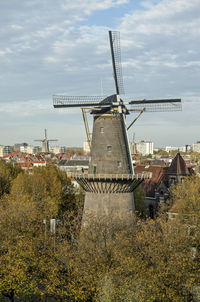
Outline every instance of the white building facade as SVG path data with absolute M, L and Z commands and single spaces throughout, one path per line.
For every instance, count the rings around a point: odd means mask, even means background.
M 138 153 L 139 153 L 144 156 L 146 155 L 153 154 L 154 147 L 154 143 L 151 141 L 143 141 L 136 143 L 137 154 Z
M 166 152 L 170 153 L 172 151 L 178 150 L 179 148 L 175 146 L 166 146 L 165 149 Z
M 84 153 L 90 153 L 90 147 L 88 142 L 87 141 L 83 143 L 83 149 Z
M 200 141 L 199 141 L 193 144 L 193 151 L 196 152 L 200 152 Z
M 61 147 L 59 146 L 52 146 L 54 147 L 50 147 L 50 152 L 56 154 L 57 154 L 61 153 Z

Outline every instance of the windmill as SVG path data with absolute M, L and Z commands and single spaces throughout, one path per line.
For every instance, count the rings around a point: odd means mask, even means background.
M 33 140 L 36 141 L 42 142 L 42 152 L 49 153 L 50 153 L 49 146 L 49 142 L 52 141 L 59 141 L 56 139 L 47 139 L 47 129 L 43 129 L 45 130 L 45 138 L 40 140 Z
M 61 108 L 80 107 L 82 110 L 86 131 L 88 142 L 91 147 L 91 160 L 89 166 L 88 174 L 79 175 L 75 175 L 76 179 L 85 191 L 85 199 L 83 220 L 87 219 L 88 215 L 93 214 L 100 216 L 105 214 L 110 215 L 116 214 L 122 216 L 127 220 L 134 211 L 134 203 L 133 192 L 138 185 L 143 181 L 144 177 L 149 177 L 149 175 L 135 175 L 133 168 L 130 151 L 127 131 L 144 111 L 176 111 L 181 109 L 181 99 L 137 100 L 123 101 L 120 95 L 124 94 L 121 63 L 120 40 L 120 34 L 116 31 L 109 31 L 109 37 L 112 63 L 115 86 L 115 94 L 106 97 L 98 96 L 77 96 L 55 95 L 53 97 L 54 108 Z M 125 121 L 125 116 L 131 112 L 140 112 L 131 124 L 127 127 Z M 93 130 L 91 138 L 85 112 L 89 111 L 93 116 Z
M 132 137 L 131 150 L 131 155 L 135 155 L 137 153 L 136 146 L 135 137 L 135 133 L 133 133 Z

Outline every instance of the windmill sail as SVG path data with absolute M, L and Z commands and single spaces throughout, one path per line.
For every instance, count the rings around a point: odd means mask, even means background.
M 111 54 L 112 60 L 113 72 L 116 90 L 116 94 L 119 95 L 124 94 L 124 90 L 122 72 L 121 58 L 120 41 L 120 33 L 117 31 L 109 31 L 109 35 Z
M 101 105 L 101 106 L 103 105 L 99 103 L 105 99 L 105 96 L 74 96 L 58 95 L 54 95 L 53 98 L 53 102 L 54 108 L 74 107 L 88 107 Z
M 181 104 L 181 99 L 177 98 L 178 99 L 157 99 L 145 100 L 147 99 L 141 100 L 133 100 L 129 102 L 129 104 L 133 110 L 133 111 L 137 110 L 138 111 L 143 110 L 147 112 L 153 112 L 180 111 L 182 107 Z
M 109 37 L 111 53 L 112 62 L 116 93 L 112 95 L 108 96 L 71 96 L 60 94 L 62 95 L 53 95 L 53 102 L 54 108 L 84 107 L 98 107 L 102 108 L 102 113 L 106 111 L 107 112 L 109 106 L 111 112 L 114 107 L 118 107 L 123 106 L 125 109 L 126 104 L 128 106 L 127 110 L 123 110 L 123 114 L 127 114 L 131 111 L 163 112 L 168 111 L 181 111 L 181 99 L 178 98 L 174 99 L 149 99 L 125 101 L 120 98 L 120 95 L 125 93 L 124 92 L 121 61 L 120 38 L 120 33 L 117 31 L 109 31 Z M 93 113 L 97 112 L 94 109 Z

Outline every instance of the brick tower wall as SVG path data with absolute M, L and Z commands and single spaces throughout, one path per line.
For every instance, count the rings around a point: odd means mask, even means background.
M 129 147 L 127 138 L 126 131 L 122 115 L 118 114 L 114 115 L 109 114 L 107 115 L 99 115 L 94 116 L 93 132 L 92 141 L 91 156 L 91 160 L 89 168 L 89 173 L 106 174 L 132 174 L 132 165 L 129 152 Z
M 88 173 L 93 175 L 97 174 L 106 175 L 113 174 L 121 176 L 121 181 L 123 184 L 123 174 L 133 174 L 132 164 L 130 156 L 127 134 L 122 114 L 116 113 L 117 114 L 95 115 L 94 118 L 91 154 L 91 160 Z M 135 209 L 133 192 L 117 193 L 86 192 L 85 199 L 83 217 L 83 226 L 90 217 L 108 215 L 122 217 L 127 221 L 132 221 L 132 215 Z

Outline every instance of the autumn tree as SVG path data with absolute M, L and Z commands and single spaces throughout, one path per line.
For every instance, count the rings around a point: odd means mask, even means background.
M 67 202 L 55 233 L 51 233 L 48 225 L 44 224 L 43 220 L 47 205 L 48 215 L 59 213 L 61 206 L 65 201 L 65 193 L 62 185 L 66 183 L 66 176 L 53 167 L 46 168 L 34 169 L 32 174 L 19 174 L 13 183 L 10 195 L 6 202 L 0 205 L 0 290 L 1 294 L 13 301 L 15 297 L 22 301 L 41 301 L 49 297 L 54 301 L 106 302 L 111 301 L 164 302 L 195 301 L 195 296 L 199 289 L 199 274 L 200 270 L 199 257 L 199 231 L 200 179 L 196 176 L 185 178 L 182 184 L 178 184 L 172 188 L 172 204 L 176 205 L 177 215 L 175 220 L 170 220 L 163 213 L 155 220 L 149 219 L 143 220 L 134 216 L 133 223 L 129 224 L 121 218 L 113 216 L 109 217 L 91 218 L 87 225 L 80 230 L 81 217 L 72 211 Z M 53 206 L 51 200 L 56 204 Z
M 154 149 L 154 154 L 156 155 L 165 156 L 169 156 L 169 153 L 166 151 L 162 149 L 158 149 L 156 152 Z
M 6 193 L 7 195 L 10 191 L 13 180 L 17 177 L 18 174 L 22 172 L 21 168 L 17 165 L 13 163 L 7 163 L 2 160 L 0 160 L 0 197 L 1 197 Z
M 188 230 L 190 233 L 190 237 L 193 238 L 193 245 L 196 249 L 199 254 L 200 250 L 200 178 L 196 175 L 192 175 L 192 176 L 185 178 L 183 182 L 173 187 L 172 192 L 172 200 L 173 206 L 171 212 L 175 211 L 177 215 L 177 219 L 182 225 L 187 226 Z
M 135 207 L 136 215 L 137 215 L 142 218 L 145 218 L 146 217 L 145 200 L 145 193 L 141 185 L 139 185 L 134 192 L 134 197 Z
M 43 217 L 39 214 L 35 203 L 30 201 L 28 204 L 26 201 L 10 201 L 0 206 L 0 219 L 1 223 L 0 232 L 0 291 L 1 295 L 8 298 L 11 302 L 16 298 L 20 299 L 20 301 L 39 301 L 43 296 L 47 296 L 51 294 L 51 284 L 57 282 L 56 273 L 59 268 L 55 257 L 54 248 L 54 240 L 53 236 L 48 229 L 44 231 Z
M 190 157 L 192 161 L 198 163 L 200 160 L 200 153 L 198 152 L 190 152 Z
M 110 221 L 105 223 L 99 222 L 93 222 L 92 227 L 88 227 L 83 237 L 80 238 L 78 247 L 70 261 L 71 267 L 70 283 L 71 293 L 75 301 L 145 301 L 192 301 L 195 289 L 199 282 L 198 278 L 199 264 L 197 260 L 193 258 L 191 251 L 191 239 L 187 229 L 177 221 L 165 221 L 160 218 L 156 220 L 151 219 L 144 221 L 136 220 L 134 225 L 130 228 L 124 227 L 122 222 L 121 227 L 119 224 L 109 225 Z M 63 257 L 68 255 L 62 253 Z
M 61 171 L 54 165 L 50 165 L 46 167 L 42 167 L 34 168 L 31 173 L 28 171 L 24 173 L 19 174 L 13 182 L 10 194 L 10 198 L 17 201 L 22 200 L 28 202 L 35 202 L 39 211 L 46 217 L 62 216 L 65 211 L 78 210 L 79 206 L 82 206 L 83 200 L 81 193 L 76 190 L 70 180 L 67 176 L 65 172 Z

